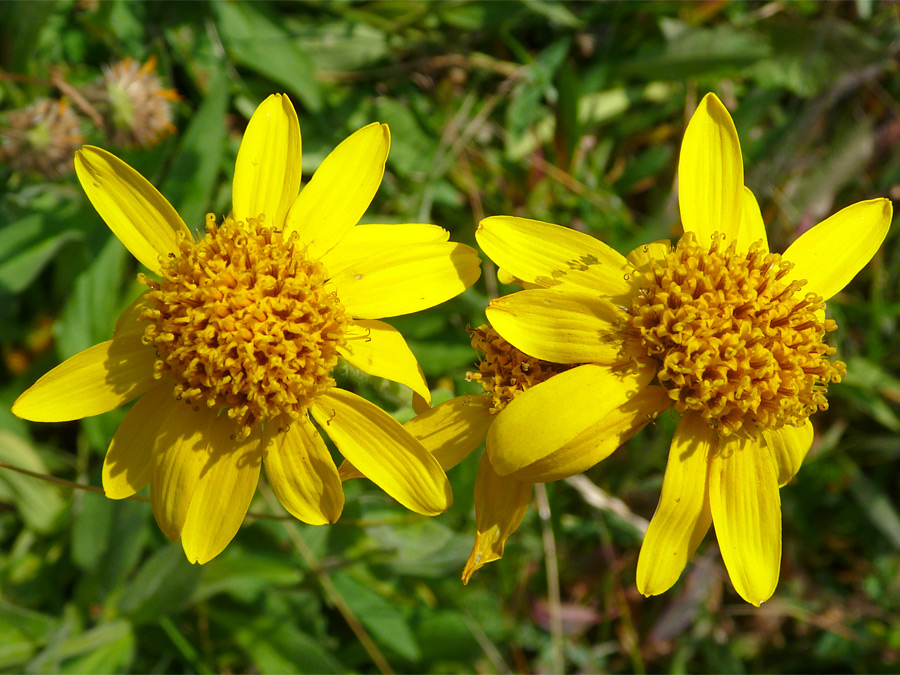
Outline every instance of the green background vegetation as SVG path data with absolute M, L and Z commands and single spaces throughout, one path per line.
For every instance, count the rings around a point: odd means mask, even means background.
M 900 417 L 900 259 L 896 226 L 875 260 L 828 307 L 840 326 L 834 340 L 850 374 L 830 392 L 831 409 L 814 417 L 817 439 L 799 476 L 783 490 L 784 554 L 779 590 L 760 610 L 743 603 L 730 586 L 711 532 L 678 585 L 660 598 L 640 598 L 633 583 L 643 521 L 654 513 L 674 421 L 666 415 L 586 476 L 592 484 L 549 484 L 549 517 L 532 508 L 501 561 L 482 568 L 464 588 L 459 579 L 474 534 L 473 489 L 478 453 L 450 473 L 456 501 L 449 513 L 429 520 L 407 512 L 365 481 L 351 482 L 343 520 L 329 528 L 312 528 L 290 520 L 250 517 L 226 552 L 204 567 L 188 565 L 179 546 L 162 537 L 145 502 L 116 502 L 0 469 L 0 670 L 35 672 L 325 672 L 393 670 L 414 672 L 597 671 L 896 672 L 900 665 L 900 519 L 897 506 Z M 674 179 L 683 127 L 703 93 L 714 90 L 732 111 L 743 145 L 747 184 L 759 198 L 773 250 L 782 251 L 799 233 L 845 205 L 876 196 L 900 197 L 900 8 L 880 2 L 658 3 L 441 2 L 157 3 L 68 1 L 0 3 L 0 115 L 58 91 L 47 82 L 53 72 L 73 87 L 97 77 L 103 64 L 158 55 L 160 76 L 182 96 L 174 111 L 178 132 L 150 150 L 114 148 L 84 122 L 88 141 L 109 147 L 159 187 L 192 227 L 200 231 L 206 211 L 228 212 L 234 160 L 245 121 L 266 95 L 282 90 L 292 96 L 302 124 L 305 178 L 340 139 L 375 119 L 391 126 L 392 148 L 383 185 L 365 220 L 377 222 L 435 222 L 473 246 L 475 225 L 483 215 L 514 214 L 555 222 L 591 233 L 624 252 L 637 244 L 680 234 Z M 72 175 L 52 181 L 0 167 L 0 461 L 98 487 L 102 455 L 124 411 L 68 424 L 32 425 L 13 418 L 8 407 L 19 393 L 60 360 L 109 337 L 117 314 L 138 292 L 136 264 L 96 215 Z M 480 324 L 488 297 L 505 292 L 487 261 L 484 280 L 449 304 L 397 321 L 441 400 L 476 389 L 464 379 L 474 360 L 465 329 Z M 343 370 L 341 382 L 407 419 L 408 392 Z M 250 511 L 283 516 L 261 490 Z M 607 494 L 628 506 L 593 506 Z

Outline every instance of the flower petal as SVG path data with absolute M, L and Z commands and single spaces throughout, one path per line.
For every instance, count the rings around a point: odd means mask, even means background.
M 647 386 L 623 404 L 611 411 L 583 430 L 552 453 L 509 475 L 530 482 L 550 482 L 566 478 L 586 471 L 610 455 L 626 441 L 662 412 L 668 408 L 671 402 L 666 391 L 661 386 Z M 487 450 L 493 456 L 497 454 L 490 436 L 487 441 Z M 503 417 L 504 411 L 497 417 Z
M 354 317 L 373 319 L 408 314 L 432 307 L 454 297 L 475 283 L 480 275 L 480 261 L 475 250 L 462 244 L 448 243 L 423 244 L 390 250 L 381 256 L 366 258 L 351 265 L 332 277 L 331 281 L 348 314 Z
M 244 220 L 264 214 L 268 225 L 280 229 L 290 208 L 300 189 L 302 166 L 301 134 L 297 116 L 288 95 L 273 94 L 260 104 L 248 122 L 237 157 L 233 182 L 233 210 L 235 220 Z
M 91 146 L 85 146 L 75 153 L 74 163 L 77 176 L 89 200 L 110 229 L 139 262 L 158 275 L 161 271 L 160 258 L 179 251 L 178 244 L 179 233 L 187 240 L 192 240 L 192 235 L 174 208 L 146 179 L 124 162 L 105 150 Z
M 275 431 L 265 446 L 264 463 L 267 479 L 279 501 L 289 513 L 303 522 L 313 525 L 322 525 L 336 522 L 341 515 L 344 504 L 344 496 L 339 475 L 332 458 L 318 431 L 306 417 L 295 420 L 286 420 L 269 425 L 275 427 L 282 423 L 288 429 Z
M 622 255 L 598 240 L 586 234 L 553 224 L 511 216 L 493 216 L 480 221 L 475 237 L 483 251 L 500 267 L 513 277 L 544 287 L 562 285 L 581 289 L 602 297 L 630 296 L 634 289 L 628 275 L 632 268 Z
M 520 481 L 510 476 L 499 476 L 490 465 L 487 453 L 484 453 L 480 462 L 474 490 L 474 495 L 476 514 L 476 535 L 474 545 L 462 575 L 463 584 L 467 584 L 473 573 L 487 563 L 500 559 L 503 554 L 506 540 L 520 525 L 530 504 L 532 492 L 532 483 Z
M 142 337 L 148 324 L 140 319 L 141 315 L 144 310 L 154 308 L 156 304 L 148 297 L 149 289 L 137 297 L 120 315 L 117 320 L 113 336 L 115 338 L 120 338 L 128 336 L 133 336 Z
M 737 236 L 738 253 L 747 251 L 753 243 L 761 240 L 765 249 L 768 250 L 767 236 L 759 205 L 751 190 L 745 186 L 743 190 L 743 206 L 741 222 Z
M 639 556 L 637 570 L 637 589 L 645 596 L 660 595 L 673 586 L 711 525 L 708 485 L 708 471 L 710 456 L 717 444 L 716 433 L 699 414 L 685 414 L 679 422 L 670 449 L 659 503 L 645 535 Z
M 454 398 L 424 411 L 408 422 L 404 426 L 438 461 L 445 472 L 456 466 L 483 443 L 494 418 L 490 412 L 492 402 L 489 396 L 471 396 L 467 395 Z M 351 463 L 344 461 L 340 467 L 339 471 L 342 481 L 364 477 Z
M 311 409 L 313 416 L 346 458 L 366 476 L 408 509 L 426 515 L 435 515 L 446 510 L 452 503 L 450 484 L 436 459 L 393 418 L 375 405 L 352 393 L 336 388 L 316 399 Z
M 737 592 L 749 603 L 758 606 L 772 595 L 778 582 L 781 559 L 781 515 L 780 498 L 775 463 L 770 450 L 759 440 L 747 440 L 733 437 L 726 442 L 720 442 L 719 451 L 713 455 L 710 466 L 709 483 L 710 508 L 721 553 L 730 578 Z
M 398 330 L 386 323 L 374 320 L 357 320 L 348 326 L 344 336 L 348 339 L 347 345 L 339 350 L 341 357 L 357 368 L 370 375 L 387 379 L 405 385 L 424 398 L 430 407 L 431 401 L 431 393 L 419 364 L 409 348 L 405 340 Z
M 241 427 L 225 414 L 218 416 L 213 422 L 199 478 L 192 497 L 182 532 L 182 545 L 189 562 L 204 564 L 222 552 L 240 528 L 258 484 L 262 457 L 263 430 L 258 427 L 245 439 L 236 439 Z
M 638 247 L 632 250 L 626 257 L 627 260 L 642 276 L 651 271 L 651 263 L 655 263 L 659 265 L 663 264 L 667 255 L 671 250 L 671 241 L 667 239 L 665 240 L 658 240 Z M 637 280 L 643 282 L 643 279 Z
M 655 374 L 655 370 L 649 367 L 629 371 L 596 364 L 586 364 L 561 373 L 527 390 L 514 399 L 495 419 L 488 432 L 487 443 L 491 464 L 499 475 L 507 475 L 525 468 L 561 450 L 584 435 L 590 436 L 597 425 L 602 425 L 604 418 L 642 390 Z
M 213 424 L 217 417 L 217 411 L 173 400 L 165 415 L 165 424 L 150 431 L 155 435 L 153 447 L 150 486 L 151 505 L 158 525 L 165 535 L 176 542 L 180 537 L 203 466 L 206 461 Z
M 815 293 L 827 300 L 842 289 L 865 267 L 875 254 L 886 236 L 892 217 L 892 203 L 886 199 L 873 199 L 848 206 L 803 234 L 784 253 L 784 258 L 795 265 L 784 280 L 805 280 L 809 283 L 801 289 L 801 293 Z
M 443 243 L 449 240 L 449 232 L 438 226 L 427 224 L 361 224 L 351 229 L 342 240 L 320 258 L 329 274 L 333 275 L 357 262 L 373 256 L 380 256 L 393 249 L 405 247 L 416 244 Z
M 762 432 L 766 444 L 771 451 L 775 461 L 777 469 L 779 487 L 788 483 L 797 473 L 812 444 L 814 436 L 812 424 L 807 417 L 804 424 L 798 427 L 790 426 L 785 426 L 780 429 L 772 431 L 767 430 Z
M 560 364 L 595 363 L 613 364 L 627 359 L 625 344 L 619 328 L 627 317 L 619 308 L 606 299 L 552 289 L 535 289 L 522 291 L 492 300 L 486 311 L 487 318 L 495 330 L 506 340 L 520 350 L 535 358 Z
M 726 108 L 714 94 L 710 93 L 704 97 L 691 119 L 686 130 L 681 149 L 678 168 L 679 205 L 684 232 L 694 232 L 700 245 L 710 244 L 714 233 L 725 234 L 727 243 L 738 234 L 741 225 L 744 200 L 743 188 L 744 184 L 743 166 L 739 139 L 731 117 Z
M 298 231 L 301 241 L 308 245 L 309 258 L 319 258 L 337 244 L 358 222 L 369 206 L 381 183 L 390 146 L 390 135 L 387 125 L 372 123 L 356 132 L 342 142 L 326 157 L 290 208 L 286 223 L 286 233 Z
M 39 422 L 57 422 L 75 420 L 100 414 L 121 406 L 145 392 L 158 381 L 153 379 L 155 356 L 153 350 L 142 343 L 139 334 L 130 334 L 100 343 L 71 357 L 44 375 L 18 398 L 12 408 L 12 412 L 21 418 Z
M 167 378 L 156 384 L 136 402 L 120 424 L 108 448 L 102 471 L 102 482 L 105 495 L 111 499 L 123 499 L 131 496 L 145 487 L 150 480 L 155 434 L 148 433 L 148 429 L 161 429 L 167 422 L 166 418 L 175 402 L 173 391 L 173 382 Z

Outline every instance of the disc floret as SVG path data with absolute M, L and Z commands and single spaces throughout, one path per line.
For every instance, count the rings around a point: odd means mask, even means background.
M 754 243 L 746 254 L 737 254 L 735 241 L 722 248 L 724 238 L 717 234 L 709 246 L 700 245 L 692 233 L 686 233 L 662 261 L 652 263 L 645 276 L 646 286 L 631 302 L 630 325 L 640 336 L 644 351 L 658 362 L 658 382 L 667 389 L 678 413 L 693 411 L 700 414 L 722 436 L 752 434 L 761 429 L 778 429 L 786 425 L 799 425 L 814 412 L 827 409 L 827 384 L 840 382 L 846 371 L 845 363 L 828 359 L 836 350 L 823 341 L 826 334 L 836 329 L 835 321 L 824 318 L 824 301 L 820 296 L 800 291 L 806 282 L 786 279 L 793 266 L 778 254 L 768 252 L 762 242 Z
M 195 406 L 226 409 L 228 415 L 240 424 L 245 437 L 258 422 L 285 414 L 295 419 L 303 415 L 313 400 L 336 384 L 330 374 L 337 362 L 349 319 L 334 293 L 326 289 L 327 272 L 320 262 L 307 259 L 295 233 L 285 238 L 282 232 L 264 226 L 264 216 L 244 222 L 226 218 L 220 226 L 212 213 L 206 219 L 206 237 L 195 243 L 182 236 L 178 243 L 179 252 L 163 262 L 161 282 L 141 278 L 150 289 L 151 306 L 140 315 L 147 324 L 143 341 L 157 350 L 155 372 L 158 379 L 169 373 L 176 381 L 174 396 Z
M 547 380 L 554 375 L 569 369 L 570 366 L 541 360 L 530 356 L 519 350 L 506 341 L 491 327 L 484 325 L 470 331 L 472 337 L 471 345 L 484 356 L 478 365 L 478 372 L 468 373 L 467 380 L 478 381 L 486 394 L 492 397 L 493 404 L 489 414 L 496 415 L 501 411 L 517 396 L 529 388 Z

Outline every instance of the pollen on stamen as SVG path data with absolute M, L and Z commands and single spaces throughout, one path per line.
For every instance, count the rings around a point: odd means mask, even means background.
M 246 437 L 257 423 L 283 415 L 297 420 L 315 399 L 335 384 L 330 374 L 338 360 L 338 349 L 344 345 L 348 318 L 335 295 L 325 290 L 326 272 L 321 262 L 306 259 L 295 232 L 285 239 L 282 232 L 265 227 L 263 216 L 243 222 L 228 218 L 219 226 L 211 213 L 206 218 L 206 237 L 195 243 L 184 236 L 178 236 L 178 254 L 162 261 L 162 280 L 157 282 L 140 275 L 138 280 L 151 289 L 147 296 L 154 302 L 140 317 L 147 322 L 143 341 L 157 350 L 156 377 L 169 373 L 176 379 L 173 395 L 198 410 L 204 407 L 221 409 L 241 426 L 241 437 Z
M 529 388 L 547 380 L 554 375 L 569 369 L 572 366 L 553 363 L 534 358 L 520 351 L 505 340 L 491 327 L 484 325 L 475 329 L 470 329 L 472 346 L 484 356 L 478 365 L 479 371 L 467 373 L 467 380 L 479 382 L 486 394 L 491 396 L 493 404 L 489 411 L 492 415 L 498 414 L 517 396 Z
M 696 411 L 722 436 L 751 434 L 760 429 L 778 429 L 785 425 L 800 425 L 810 414 L 827 408 L 827 384 L 839 382 L 847 371 L 844 362 L 828 360 L 836 351 L 823 340 L 826 334 L 837 329 L 834 321 L 824 318 L 824 299 L 814 294 L 800 292 L 805 281 L 784 281 L 792 266 L 777 254 L 767 252 L 762 242 L 754 243 L 746 254 L 737 254 L 735 242 L 723 247 L 724 237 L 714 235 L 709 246 L 700 246 L 692 233 L 687 233 L 662 262 L 654 262 L 645 276 L 647 284 L 633 300 L 630 309 L 630 331 L 639 336 L 643 350 L 658 363 L 657 381 L 666 388 L 677 412 Z

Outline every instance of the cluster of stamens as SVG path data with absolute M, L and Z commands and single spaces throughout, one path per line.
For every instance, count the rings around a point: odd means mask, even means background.
M 824 342 L 824 336 L 837 328 L 835 322 L 824 318 L 823 298 L 799 292 L 805 281 L 785 281 L 793 265 L 767 250 L 761 242 L 752 245 L 746 254 L 737 255 L 735 242 L 720 251 L 721 236 L 714 236 L 711 246 L 700 246 L 692 233 L 686 233 L 662 263 L 653 263 L 646 275 L 646 287 L 631 301 L 630 324 L 640 336 L 644 351 L 658 362 L 658 382 L 667 389 L 678 413 L 693 411 L 702 415 L 721 436 L 750 434 L 759 429 L 773 429 L 800 424 L 815 411 L 827 409 L 827 384 L 840 381 L 847 371 L 844 362 L 827 360 L 836 350 Z
M 493 415 L 497 414 L 517 396 L 529 388 L 547 380 L 551 377 L 570 368 L 572 366 L 553 363 L 534 358 L 520 351 L 505 340 L 491 327 L 484 325 L 470 331 L 472 337 L 471 345 L 484 356 L 478 365 L 478 372 L 468 373 L 466 378 L 470 381 L 478 381 L 487 395 L 491 395 L 493 404 L 489 411 Z
M 285 414 L 295 419 L 304 413 L 314 399 L 335 384 L 330 374 L 337 362 L 348 319 L 335 295 L 325 290 L 326 271 L 320 262 L 307 260 L 295 233 L 288 237 L 263 225 L 263 217 L 240 223 L 228 218 L 218 227 L 214 215 L 207 215 L 205 238 L 195 243 L 182 236 L 179 240 L 179 252 L 164 260 L 161 282 L 140 278 L 149 288 L 153 307 L 144 311 L 141 318 L 148 323 L 143 340 L 157 351 L 156 377 L 171 373 L 177 381 L 173 395 L 196 407 L 223 408 L 240 426 L 245 437 L 257 422 Z

